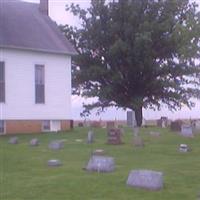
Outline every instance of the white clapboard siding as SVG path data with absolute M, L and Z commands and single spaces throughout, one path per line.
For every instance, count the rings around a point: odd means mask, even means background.
M 16 50 L 12 49 L 0 49 L 0 60 L 5 62 L 6 95 L 6 100 L 5 104 L 1 104 L 1 115 L 3 119 L 11 120 L 24 119 L 55 119 L 53 120 L 60 119 L 71 119 L 71 57 L 66 55 L 44 53 L 40 52 Z M 35 104 L 35 64 L 41 64 L 45 65 L 45 104 Z

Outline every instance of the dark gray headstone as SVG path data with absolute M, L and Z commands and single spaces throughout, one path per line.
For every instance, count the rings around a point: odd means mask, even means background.
M 39 144 L 39 140 L 37 138 L 33 138 L 34 139 L 31 139 L 29 144 L 31 145 L 29 146 L 38 146 Z
M 87 172 L 88 171 L 105 172 L 110 172 L 114 171 L 115 167 L 115 164 L 114 159 L 115 158 L 106 156 L 102 156 L 92 155 L 86 167 Z
M 50 149 L 54 150 L 58 150 L 63 148 L 64 146 L 64 141 L 62 140 L 57 140 L 50 142 L 48 146 Z
M 87 137 L 87 143 L 90 144 L 94 142 L 94 132 L 93 131 L 89 131 Z
M 127 181 L 127 185 L 130 186 L 138 188 L 142 188 L 150 190 L 159 190 L 163 188 L 163 174 L 164 173 L 155 171 L 147 170 L 132 170 L 129 174 Z
M 18 137 L 12 137 L 10 138 L 8 143 L 11 144 L 18 144 Z
M 51 160 L 49 160 L 47 164 L 49 165 L 47 166 L 53 167 L 57 167 L 62 165 L 61 161 L 60 160 L 56 160 L 55 158 L 55 160 L 53 159 Z
M 190 125 L 182 125 L 181 128 L 181 135 L 185 137 L 193 137 L 193 133 L 192 126 Z

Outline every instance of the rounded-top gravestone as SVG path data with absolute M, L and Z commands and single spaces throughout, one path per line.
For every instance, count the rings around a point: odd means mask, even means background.
M 164 173 L 155 171 L 147 170 L 132 170 L 129 174 L 127 181 L 127 185 L 133 187 L 146 189 L 151 190 L 159 190 L 163 188 L 163 174 Z
M 115 162 L 113 157 L 104 156 L 94 155 L 92 156 L 91 156 L 89 161 L 86 167 L 87 172 L 88 171 L 105 172 L 110 172 L 114 171 L 115 167 Z
M 18 144 L 18 137 L 11 137 L 8 142 L 10 144 Z

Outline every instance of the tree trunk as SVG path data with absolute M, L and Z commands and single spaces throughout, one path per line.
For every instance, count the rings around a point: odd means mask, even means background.
M 142 111 L 142 105 L 141 107 L 134 109 L 135 113 L 136 123 L 137 123 L 137 127 L 141 127 L 142 123 L 143 116 Z

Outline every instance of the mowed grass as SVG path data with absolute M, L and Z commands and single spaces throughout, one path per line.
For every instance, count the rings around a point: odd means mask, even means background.
M 14 145 L 8 144 L 9 136 L 0 137 L 0 199 L 3 200 L 134 200 L 196 200 L 200 190 L 200 134 L 191 139 L 185 138 L 171 132 L 167 129 L 149 128 L 145 128 L 141 129 L 140 133 L 145 142 L 145 148 L 135 148 L 132 144 L 132 131 L 126 127 L 123 137 L 124 145 L 110 145 L 106 144 L 106 129 L 94 129 L 95 135 L 95 144 L 86 144 L 86 140 L 88 128 L 77 128 L 70 132 L 55 134 L 19 135 L 19 145 Z M 132 188 L 126 186 L 126 182 L 129 172 L 134 169 L 147 169 L 161 171 L 164 173 L 164 189 L 156 192 Z M 115 158 L 116 166 L 116 170 L 111 173 L 90 173 L 83 170 L 93 150 L 99 148 L 104 149 L 106 154 Z M 48 143 L 55 139 L 65 139 L 65 147 L 61 150 L 55 151 L 48 149 Z M 61 159 L 63 166 L 56 168 L 51 168 L 47 166 L 48 159 Z M 180 153 L 176 150 L 181 143 L 185 143 L 191 146 L 192 150 L 190 153 Z M 38 147 L 30 147 L 28 144 L 33 137 L 38 137 L 41 143 Z M 148 133 L 152 130 L 161 131 L 161 137 L 157 138 L 153 138 Z M 77 142 L 76 139 L 82 139 L 82 142 Z

